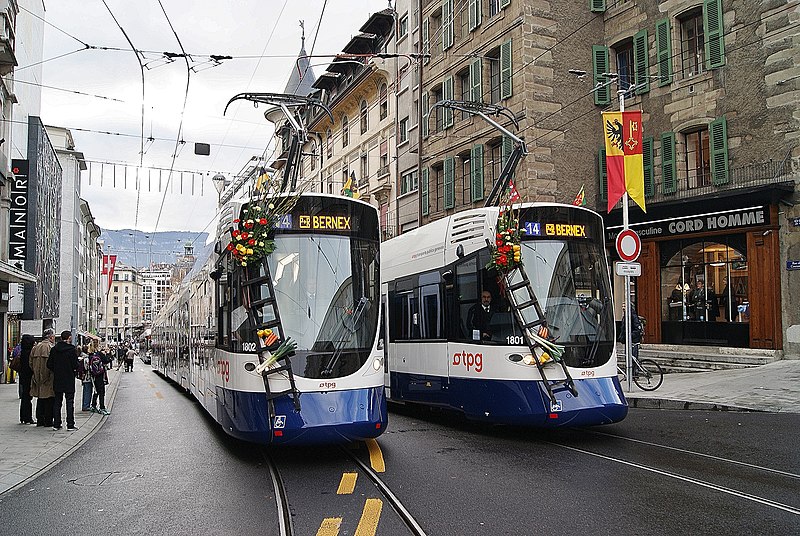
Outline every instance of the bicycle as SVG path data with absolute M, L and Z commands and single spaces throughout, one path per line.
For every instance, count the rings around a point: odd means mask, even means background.
M 639 388 L 645 391 L 655 391 L 663 382 L 663 370 L 658 363 L 650 359 L 638 359 L 636 356 L 641 343 L 633 343 L 634 350 L 632 356 L 633 373 L 632 380 Z M 618 374 L 624 379 L 626 379 L 626 371 L 617 363 Z

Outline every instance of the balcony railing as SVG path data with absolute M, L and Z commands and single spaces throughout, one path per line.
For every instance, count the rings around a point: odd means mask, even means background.
M 676 200 L 713 197 L 722 192 L 726 192 L 749 189 L 757 187 L 794 181 L 797 171 L 793 171 L 790 152 L 783 160 L 772 160 L 753 163 L 729 170 L 728 182 L 721 184 L 714 184 L 708 172 L 708 176 L 700 177 L 695 175 L 678 177 L 676 190 L 671 193 L 664 193 L 661 177 L 656 177 L 653 195 L 646 195 L 645 199 L 648 204 L 664 203 Z M 596 206 L 605 208 L 606 198 L 606 192 L 601 192 Z

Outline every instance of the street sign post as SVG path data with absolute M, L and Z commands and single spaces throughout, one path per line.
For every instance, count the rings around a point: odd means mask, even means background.
M 641 263 L 630 263 L 616 262 L 615 265 L 616 274 L 620 276 L 638 277 L 641 276 Z

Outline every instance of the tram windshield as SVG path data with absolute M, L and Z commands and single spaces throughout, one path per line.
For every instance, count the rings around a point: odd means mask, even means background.
M 565 347 L 564 359 L 567 365 L 575 367 L 593 367 L 601 365 L 609 360 L 614 344 L 614 325 L 610 287 L 602 245 L 590 241 L 533 240 L 522 242 L 522 260 L 536 296 L 544 310 L 550 331 L 557 343 Z
M 357 372 L 368 358 L 375 340 L 378 319 L 379 271 L 378 245 L 372 241 L 339 235 L 287 234 L 275 237 L 276 250 L 267 258 L 285 336 L 298 343 L 296 354 L 292 359 L 295 374 L 306 378 L 332 378 L 345 376 Z

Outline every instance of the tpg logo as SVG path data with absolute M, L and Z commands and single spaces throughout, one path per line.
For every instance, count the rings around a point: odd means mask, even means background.
M 452 366 L 459 366 L 463 364 L 468 372 L 473 367 L 475 372 L 480 373 L 482 370 L 482 353 L 478 353 L 474 354 L 465 352 L 461 352 L 453 354 Z

